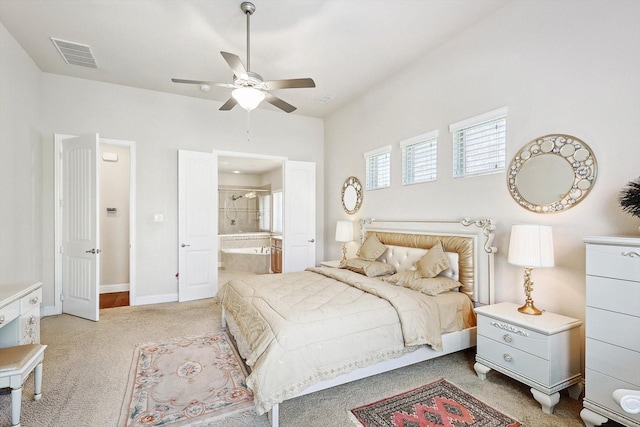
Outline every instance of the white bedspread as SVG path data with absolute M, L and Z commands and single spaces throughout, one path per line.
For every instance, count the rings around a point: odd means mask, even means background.
M 472 302 L 464 295 L 452 291 L 434 298 L 347 270 L 319 267 L 296 273 L 253 276 L 230 281 L 221 288 L 219 295 L 226 312 L 232 316 L 245 338 L 250 351 L 245 362 L 253 369 L 246 381 L 254 393 L 257 412 L 264 413 L 274 405 L 294 396 L 312 384 L 361 367 L 402 355 L 418 345 L 427 344 L 438 350 L 442 349 L 441 333 L 468 327 L 473 315 Z

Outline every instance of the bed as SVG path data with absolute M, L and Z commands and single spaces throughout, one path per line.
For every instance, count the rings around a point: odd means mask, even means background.
M 475 346 L 476 340 L 474 305 L 493 303 L 493 237 L 494 223 L 490 219 L 443 221 L 380 221 L 366 219 L 360 221 L 362 242 L 357 258 L 349 260 L 343 268 L 313 267 L 302 272 L 244 277 L 230 281 L 222 286 L 219 295 L 223 310 L 223 324 L 234 338 L 239 352 L 251 370 L 246 382 L 254 393 L 257 413 L 269 412 L 272 427 L 278 427 L 279 404 L 289 399 Z

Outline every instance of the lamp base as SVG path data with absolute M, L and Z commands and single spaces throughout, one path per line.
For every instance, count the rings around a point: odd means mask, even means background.
M 533 303 L 533 301 L 527 301 L 524 305 L 518 308 L 518 311 L 525 314 L 534 315 L 541 315 L 542 311 L 535 307 Z

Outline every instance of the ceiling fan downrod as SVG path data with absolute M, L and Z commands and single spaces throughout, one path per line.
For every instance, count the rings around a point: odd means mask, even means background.
M 250 70 L 250 16 L 254 13 L 255 9 L 255 5 L 250 2 L 242 2 L 241 5 L 241 10 L 245 13 L 246 17 L 246 28 L 247 50 L 247 56 L 246 61 L 247 65 L 246 70 L 248 73 Z

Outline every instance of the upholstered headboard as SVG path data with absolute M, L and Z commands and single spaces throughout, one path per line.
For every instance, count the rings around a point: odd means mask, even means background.
M 452 267 L 442 274 L 459 281 L 462 285 L 460 291 L 466 293 L 475 302 L 485 304 L 493 303 L 493 254 L 498 250 L 492 246 L 494 225 L 491 220 L 429 221 L 378 221 L 372 220 L 361 220 L 362 232 L 362 241 L 373 233 L 388 248 L 379 260 L 395 266 L 398 271 L 415 269 L 415 263 L 421 259 L 423 255 L 440 241 Z

